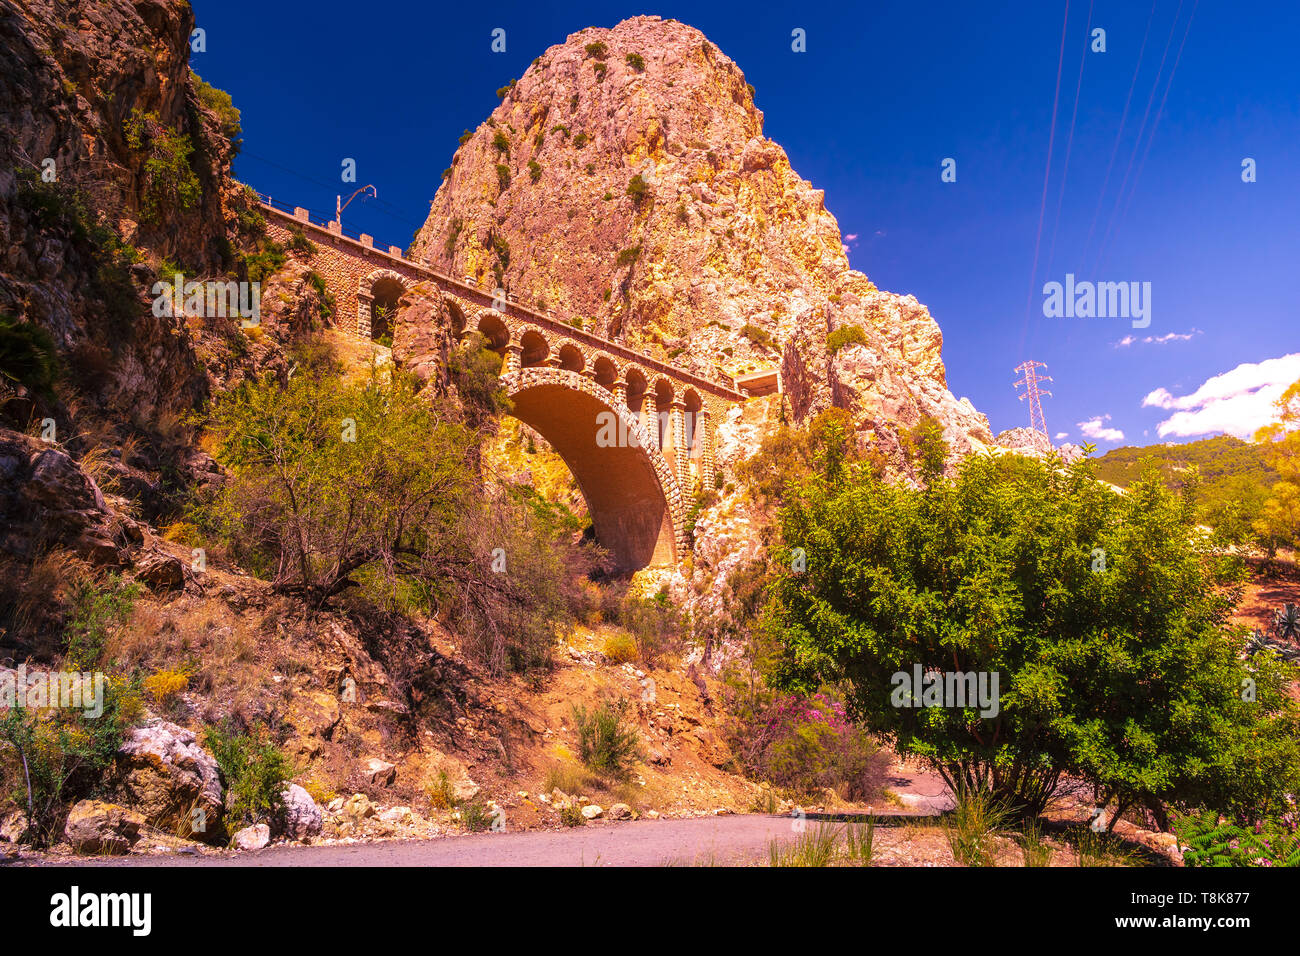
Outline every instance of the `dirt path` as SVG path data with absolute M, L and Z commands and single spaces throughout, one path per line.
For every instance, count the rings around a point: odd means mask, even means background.
M 419 841 L 392 841 L 347 845 L 293 847 L 282 846 L 228 856 L 199 856 L 177 855 L 85 858 L 58 862 L 62 865 L 127 867 L 154 866 L 317 866 L 326 867 L 371 866 L 401 867 L 484 866 L 646 866 L 706 864 L 743 865 L 765 861 L 771 840 L 787 841 L 796 838 L 795 821 L 788 817 L 761 815 L 726 815 L 706 818 L 670 819 L 601 824 L 561 831 L 486 833 Z

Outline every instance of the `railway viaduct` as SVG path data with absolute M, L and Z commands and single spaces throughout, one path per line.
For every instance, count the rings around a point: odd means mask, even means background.
M 467 279 L 454 279 L 406 257 L 398 246 L 378 247 L 370 235 L 346 233 L 338 221 L 317 221 L 305 207 L 284 207 L 259 194 L 269 237 L 283 244 L 299 229 L 317 246 L 311 263 L 336 301 L 336 327 L 353 335 L 374 340 L 392 331 L 386 324 L 400 296 L 420 283 L 445 299 L 457 337 L 477 330 L 503 358 L 501 379 L 512 401 L 511 414 L 539 432 L 564 459 L 585 497 L 598 541 L 628 570 L 675 564 L 687 551 L 685 525 L 695 487 L 712 487 L 715 426 L 733 404 L 744 402 L 749 394 L 734 381 L 705 378 L 596 335 Z

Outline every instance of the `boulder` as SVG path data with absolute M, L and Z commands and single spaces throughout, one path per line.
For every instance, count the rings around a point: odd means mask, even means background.
M 256 824 L 240 830 L 235 833 L 233 839 L 234 845 L 241 850 L 257 850 L 266 847 L 270 841 L 270 827 L 266 824 Z
M 396 775 L 396 766 L 392 763 L 376 758 L 371 758 L 366 763 L 364 774 L 370 783 L 381 786 L 388 786 L 394 782 Z
M 609 818 L 612 820 L 631 820 L 634 816 L 634 812 L 630 806 L 624 803 L 616 803 L 609 809 Z
M 375 814 L 374 806 L 366 795 L 357 793 L 347 799 L 342 806 L 342 812 L 344 816 L 353 821 L 359 821 Z
M 456 782 L 453 786 L 453 793 L 454 799 L 458 802 L 465 802 L 474 800 L 482 790 L 470 777 L 464 777 Z
M 216 833 L 224 811 L 222 785 L 216 759 L 200 745 L 194 733 L 169 722 L 156 718 L 131 730 L 119 750 L 117 792 L 122 801 L 138 809 L 151 824 L 182 835 L 205 839 Z
M 160 551 L 152 551 L 143 555 L 135 564 L 135 576 L 157 593 L 164 593 L 183 589 L 185 580 L 184 566 L 178 558 Z
M 305 840 L 320 834 L 323 828 L 323 811 L 304 788 L 296 784 L 290 784 L 281 794 L 282 801 L 280 827 L 285 836 L 294 840 Z
M 604 813 L 603 809 L 598 805 L 594 804 L 590 804 L 581 808 L 581 813 L 585 819 L 590 820 L 596 819 L 602 817 Z
M 138 840 L 140 830 L 145 824 L 145 817 L 117 805 L 94 800 L 82 800 L 71 808 L 64 829 L 64 835 L 77 853 L 118 855 L 126 854 Z
M 28 816 L 20 810 L 15 810 L 0 817 L 0 842 L 4 842 L 16 844 L 22 842 L 28 827 Z

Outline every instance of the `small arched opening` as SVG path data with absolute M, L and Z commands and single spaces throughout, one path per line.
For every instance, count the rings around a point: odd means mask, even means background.
M 647 382 L 643 373 L 638 368 L 629 368 L 626 373 L 626 383 L 627 389 L 626 400 L 627 406 L 637 420 L 643 422 L 644 399 L 647 392 Z
M 370 322 L 370 333 L 371 339 L 382 344 L 391 346 L 398 301 L 406 290 L 401 280 L 393 276 L 382 276 L 374 281 L 371 287 Z
M 617 380 L 618 371 L 614 362 L 608 356 L 599 356 L 593 363 L 592 367 L 595 382 L 606 389 L 612 391 Z
M 546 362 L 550 351 L 549 344 L 543 335 L 532 329 L 524 332 L 520 340 L 521 350 L 521 367 L 525 368 L 541 366 Z
M 479 333 L 483 335 L 489 348 L 502 354 L 509 342 L 510 334 L 507 326 L 499 314 L 491 311 L 484 311 L 478 315 L 477 328 Z
M 567 342 L 559 349 L 558 354 L 561 369 L 581 373 L 585 367 L 585 359 L 581 351 L 577 346 Z
M 689 457 L 689 474 L 693 480 L 702 480 L 702 472 L 703 436 L 701 427 L 703 403 L 697 392 L 693 388 L 687 390 L 683 397 L 683 426 L 684 430 L 683 441 L 683 453 Z

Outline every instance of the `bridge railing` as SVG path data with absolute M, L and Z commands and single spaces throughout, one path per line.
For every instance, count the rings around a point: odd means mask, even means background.
M 507 297 L 506 307 L 534 323 L 610 353 L 633 359 L 646 367 L 675 377 L 688 379 L 707 385 L 719 385 L 739 395 L 744 395 L 736 386 L 733 377 L 719 371 L 717 381 L 686 371 L 578 327 L 563 319 Z M 305 207 L 291 206 L 253 189 L 260 203 L 297 221 L 304 221 L 297 216 L 299 208 L 307 212 L 306 222 L 364 245 L 363 234 L 341 226 L 331 218 L 320 217 Z M 408 266 L 427 273 L 440 282 L 464 290 L 491 301 L 495 300 L 495 290 L 489 290 L 442 273 L 427 263 L 410 259 L 403 254 L 387 251 L 393 247 L 374 243 L 372 249 L 379 254 L 398 259 Z

